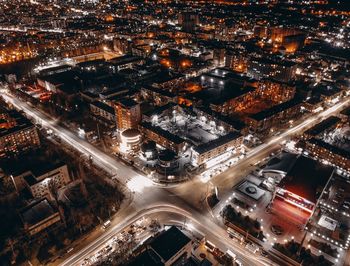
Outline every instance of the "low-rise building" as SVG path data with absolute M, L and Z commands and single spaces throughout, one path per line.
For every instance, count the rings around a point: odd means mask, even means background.
M 296 63 L 288 61 L 279 61 L 279 62 L 265 58 L 251 58 L 248 63 L 248 67 L 247 72 L 248 76 L 258 80 L 268 77 L 282 82 L 289 82 L 294 80 L 296 75 L 296 70 L 297 66 Z
M 144 134 L 145 137 L 156 142 L 158 144 L 177 153 L 182 152 L 185 146 L 185 140 L 180 137 L 169 132 L 157 126 L 153 126 L 152 123 L 148 122 L 144 122 L 140 123 L 139 127 L 140 131 Z
M 275 127 L 296 118 L 301 115 L 301 107 L 302 103 L 300 99 L 294 98 L 291 100 L 283 103 L 249 116 L 245 118 L 245 121 L 249 127 L 251 131 L 256 132 L 266 132 L 267 130 L 271 130 Z
M 115 125 L 115 109 L 109 105 L 105 103 L 99 101 L 95 101 L 95 102 L 90 103 L 90 109 L 93 116 L 96 120 L 107 126 L 110 125 Z
M 201 144 L 201 145 L 193 147 L 192 156 L 192 163 L 195 165 L 201 165 L 212 159 L 217 157 L 231 150 L 238 148 L 242 145 L 243 141 L 243 137 L 240 133 L 236 132 L 231 132 L 210 142 Z
M 64 163 L 59 163 L 53 164 L 49 162 L 40 162 L 38 163 L 34 163 L 28 168 L 17 171 L 10 173 L 16 189 L 19 192 L 23 190 L 24 188 L 28 188 L 34 198 L 50 197 L 54 196 L 50 190 L 54 189 L 57 190 L 63 187 L 71 181 L 67 165 Z
M 320 159 L 322 159 L 330 163 L 348 171 L 350 171 L 350 152 L 347 151 L 324 141 L 320 139 L 314 138 L 312 138 L 305 142 L 305 149 L 309 152 L 314 156 Z
M 40 141 L 38 133 L 36 127 L 25 117 L 20 113 L 16 111 L 0 110 L 0 157 L 3 157 L 17 155 L 30 150 L 38 148 L 40 145 Z
M 277 210 L 280 205 L 288 204 L 291 208 L 285 208 L 285 212 L 292 212 L 295 216 L 297 213 L 294 208 L 300 211 L 299 216 L 304 218 L 302 220 L 304 223 L 311 216 L 319 202 L 319 201 L 334 173 L 334 167 L 324 165 L 320 162 L 304 156 L 299 156 L 293 163 L 293 165 L 286 175 L 277 186 L 273 201 L 274 208 Z
M 317 124 L 311 128 L 307 130 L 303 133 L 303 138 L 305 139 L 309 139 L 315 137 L 319 135 L 327 130 L 331 130 L 333 129 L 340 123 L 341 119 L 335 116 L 331 116 Z
M 350 122 L 350 107 L 347 107 L 341 111 L 340 114 L 341 119 L 345 122 Z
M 190 146 L 192 154 L 192 164 L 198 166 L 203 164 L 212 159 L 224 154 L 229 151 L 239 148 L 243 141 L 243 137 L 239 132 L 242 128 L 241 124 L 226 118 L 210 110 L 203 108 L 191 108 L 169 103 L 150 112 L 144 116 L 144 121 L 140 125 L 140 130 L 147 138 L 168 149 L 180 154 L 184 153 Z
M 183 233 L 176 227 L 172 225 L 169 229 L 162 232 L 157 236 L 150 240 L 145 246 L 145 250 L 132 261 L 127 265 L 131 266 L 152 265 L 161 265 L 165 266 L 176 265 L 185 265 L 186 261 L 191 257 L 192 246 L 192 242 L 190 238 Z M 146 261 L 149 264 L 145 264 Z
M 341 118 L 335 116 L 331 116 L 312 127 L 304 132 L 302 141 L 298 145 L 302 147 L 313 156 L 322 160 L 324 160 L 334 165 L 346 170 L 350 171 L 350 153 L 345 143 L 341 141 L 336 141 L 337 137 L 343 139 L 347 139 L 341 133 L 344 128 L 346 133 L 346 124 L 343 124 Z
M 166 90 L 160 89 L 150 86 L 143 86 L 141 89 L 141 95 L 147 102 L 147 100 L 151 100 L 155 105 L 160 106 L 170 103 L 177 103 L 178 99 L 177 95 L 171 92 Z
M 61 222 L 61 218 L 59 213 L 46 198 L 44 198 L 27 206 L 19 212 L 25 230 L 30 237 L 48 228 Z

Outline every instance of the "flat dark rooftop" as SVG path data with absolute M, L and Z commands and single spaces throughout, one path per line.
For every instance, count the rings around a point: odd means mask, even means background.
M 270 117 L 276 114 L 293 107 L 301 103 L 302 102 L 301 99 L 297 98 L 293 98 L 293 99 L 275 106 L 272 106 L 274 107 L 262 111 L 255 114 L 250 115 L 249 117 L 253 118 L 255 120 L 260 121 Z
M 164 112 L 164 111 L 174 107 L 176 106 L 176 104 L 171 102 L 169 103 L 168 103 L 164 105 L 151 110 L 145 113 L 144 115 L 150 117 L 155 115 L 159 115 Z
M 287 67 L 290 67 L 295 65 L 297 64 L 291 61 L 287 61 L 283 60 L 279 61 L 273 60 L 265 57 L 263 58 L 254 58 L 250 61 L 256 61 L 263 64 L 272 64 L 279 65 Z
M 331 96 L 341 92 L 341 89 L 336 86 L 335 86 L 320 85 L 315 88 L 316 92 L 317 92 L 325 96 Z
M 173 226 L 171 228 L 166 231 L 163 232 L 157 237 L 154 240 L 150 245 L 153 250 L 162 258 L 166 261 L 167 261 L 171 258 L 180 250 L 191 241 L 191 239 L 181 232 L 177 227 Z
M 323 101 L 320 97 L 313 97 L 309 99 L 305 102 L 312 105 L 319 104 L 320 102 L 324 102 Z
M 1 128 L 0 131 L 0 137 L 3 137 L 7 135 L 12 134 L 21 130 L 22 130 L 33 127 L 34 126 L 31 121 L 24 116 L 20 113 L 19 112 L 14 110 L 9 110 L 11 111 L 4 111 L 9 114 L 9 118 L 10 117 L 16 121 L 16 125 L 14 127 L 8 128 Z
M 61 65 L 59 66 L 53 67 L 41 70 L 40 73 L 40 75 L 47 75 L 49 73 L 62 72 L 72 69 L 72 66 L 68 65 Z
M 350 106 L 348 107 L 347 107 L 340 112 L 341 114 L 346 116 L 350 116 Z
M 26 175 L 23 177 L 25 181 L 26 181 L 29 186 L 32 186 L 37 183 L 37 179 L 31 174 L 27 174 L 29 175 Z
M 184 75 L 180 74 L 168 74 L 170 73 L 166 71 L 162 71 L 158 73 L 157 73 L 155 77 L 154 76 L 152 80 L 153 82 L 151 83 L 159 84 L 163 83 L 176 79 L 184 77 Z
M 143 87 L 144 89 L 149 91 L 154 92 L 161 95 L 172 98 L 176 96 L 175 94 L 169 91 L 156 88 L 148 85 L 144 85 Z
M 137 56 L 127 55 L 123 55 L 125 56 L 118 57 L 110 60 L 109 63 L 113 64 L 113 65 L 117 66 L 130 63 L 141 61 L 144 59 L 142 58 Z
M 104 111 L 109 113 L 115 115 L 115 109 L 112 107 L 102 102 L 98 101 L 91 103 L 91 105 L 95 106 L 100 109 L 104 110 Z
M 331 151 L 336 154 L 341 156 L 350 160 L 350 152 L 348 151 L 333 145 L 326 142 L 320 139 L 312 138 L 309 140 L 308 141 L 312 144 L 314 144 L 324 148 Z
M 252 87 L 241 87 L 237 86 L 231 87 L 232 86 L 223 89 L 215 88 L 209 88 L 192 94 L 192 97 L 201 99 L 203 102 L 211 104 L 220 105 L 231 99 L 233 99 L 252 91 L 256 89 Z
M 47 218 L 51 216 L 55 213 L 55 211 L 47 199 L 43 199 L 30 205 L 25 208 L 20 212 L 22 219 L 23 223 L 32 226 Z
M 42 79 L 56 85 L 68 83 L 72 86 L 71 82 L 72 83 L 75 85 L 79 84 L 78 80 L 79 78 L 79 72 L 78 72 L 74 70 L 68 70 L 66 71 L 57 73 L 42 77 L 39 77 Z
M 6 163 L 6 165 L 1 165 L 1 167 L 4 171 L 6 173 L 13 176 L 20 175 L 28 171 L 30 171 L 34 176 L 38 177 L 46 173 L 65 165 L 65 163 L 63 162 L 53 162 L 31 158 L 31 160 L 29 160 L 23 159 L 20 164 L 19 163 L 14 161 L 11 165 L 11 163 Z
M 220 120 L 225 123 L 231 125 L 232 127 L 238 131 L 242 130 L 245 126 L 244 122 L 241 121 L 237 119 L 232 118 L 228 116 L 225 116 L 218 112 L 213 111 L 213 110 L 208 107 L 198 107 L 197 109 L 211 116 L 216 118 L 216 119 Z
M 324 165 L 317 161 L 310 158 L 303 156 L 299 156 L 294 165 L 291 169 L 287 174 L 285 178 L 284 177 L 278 186 L 283 188 L 311 202 L 316 203 L 323 190 L 331 177 L 334 169 L 333 167 Z
M 275 157 L 268 161 L 267 166 L 262 170 L 267 171 L 276 171 L 285 172 L 285 173 L 289 172 L 295 163 L 297 159 L 297 155 L 292 153 L 282 152 L 283 153 L 279 156 L 281 157 Z
M 147 249 L 149 250 L 146 250 L 141 253 L 136 257 L 129 263 L 126 265 L 131 266 L 157 266 L 164 265 L 159 257 L 152 249 Z
M 103 65 L 107 62 L 106 61 L 105 59 L 94 59 L 96 60 L 87 61 L 78 63 L 77 66 L 81 67 L 82 68 L 86 67 L 97 66 Z
M 326 130 L 333 127 L 334 126 L 341 121 L 341 119 L 335 116 L 332 116 L 322 121 L 306 131 L 305 130 L 305 134 L 313 136 L 316 136 L 320 134 Z
M 123 99 L 122 99 L 118 101 L 120 104 L 126 107 L 132 107 L 138 105 L 138 103 L 131 99 L 127 98 Z

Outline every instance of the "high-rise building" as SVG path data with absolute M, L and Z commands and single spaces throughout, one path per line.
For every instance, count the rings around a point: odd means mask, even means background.
M 118 101 L 115 105 L 115 111 L 117 128 L 119 131 L 123 131 L 127 129 L 133 128 L 137 128 L 138 125 L 141 120 L 141 115 L 140 104 L 131 99 L 125 99 Z
M 178 20 L 178 24 L 181 25 L 183 31 L 188 32 L 193 32 L 199 22 L 199 18 L 198 14 L 191 12 L 183 12 L 179 14 Z
M 20 113 L 13 110 L 10 111 L 2 109 L 4 110 L 0 110 L 0 157 L 3 157 L 17 155 L 26 151 L 36 148 L 40 147 L 40 141 L 38 133 L 36 127 L 25 117 Z

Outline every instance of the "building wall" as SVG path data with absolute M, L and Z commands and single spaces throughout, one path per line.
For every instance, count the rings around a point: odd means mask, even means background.
M 348 171 L 350 171 L 350 161 L 348 158 L 344 157 L 341 155 L 333 152 L 333 151 L 319 145 L 311 143 L 307 140 L 305 143 L 305 149 L 310 152 L 313 156 L 329 161 L 330 163 L 342 168 Z
M 298 104 L 290 108 L 284 110 L 261 120 L 257 120 L 251 117 L 247 117 L 246 116 L 245 121 L 249 127 L 253 132 L 263 132 L 285 123 L 285 122 L 298 116 L 301 114 L 300 111 L 301 104 Z
M 183 77 L 176 77 L 178 78 L 174 78 L 174 79 L 159 83 L 153 83 L 152 86 L 153 86 L 160 89 L 165 89 L 171 91 L 179 88 L 184 87 L 185 83 L 185 78 Z
M 290 66 L 286 66 L 281 64 L 265 62 L 259 60 L 251 59 L 248 63 L 247 74 L 251 77 L 259 80 L 263 78 L 272 78 L 279 81 L 284 82 L 289 82 L 295 79 L 296 71 L 296 65 Z
M 185 145 L 185 143 L 184 142 L 179 144 L 175 143 L 164 137 L 151 130 L 148 129 L 141 126 L 140 125 L 140 130 L 144 135 L 147 138 L 166 148 L 178 153 L 182 151 Z
M 61 216 L 60 218 L 59 212 L 55 212 L 55 213 L 46 219 L 36 224 L 29 227 L 27 226 L 25 226 L 26 231 L 31 235 L 31 236 L 36 234 L 52 225 L 61 221 Z
M 266 80 L 258 82 L 257 88 L 242 95 L 231 99 L 222 104 L 216 105 L 211 105 L 212 109 L 217 112 L 228 114 L 235 113 L 242 113 L 256 104 L 256 101 L 260 101 L 262 100 L 266 101 L 270 101 L 272 105 L 276 105 L 290 100 L 294 97 L 296 89 L 295 86 L 293 86 L 275 81 Z
M 206 152 L 200 154 L 195 151 L 192 153 L 193 159 L 196 165 L 201 165 L 210 160 L 220 155 L 225 153 L 226 151 L 231 150 L 237 148 L 241 146 L 243 142 L 243 136 L 241 136 L 236 139 L 230 141 L 220 146 L 214 148 Z
M 4 157 L 8 155 L 9 154 L 13 155 L 21 153 L 34 148 L 38 148 L 40 145 L 40 141 L 39 136 L 37 130 L 34 126 L 34 125 L 25 129 L 19 130 L 15 132 L 8 134 L 4 136 L 0 137 L 0 157 Z
M 93 114 L 104 118 L 109 121 L 114 122 L 116 118 L 115 119 L 115 115 L 100 108 L 99 108 L 96 106 L 92 104 L 90 104 L 90 109 Z
M 67 165 L 65 164 L 50 171 L 39 176 L 35 176 L 37 183 L 31 185 L 26 182 L 24 178 L 26 175 L 31 174 L 34 176 L 31 171 L 27 171 L 17 176 L 13 176 L 13 180 L 14 180 L 17 191 L 21 191 L 24 187 L 28 187 L 32 194 L 36 198 L 40 198 L 44 197 L 48 195 L 51 196 L 50 192 L 49 187 L 50 182 L 55 182 L 58 189 L 63 187 L 71 181 Z
M 259 92 L 258 93 L 261 98 L 265 100 L 269 100 L 275 103 L 276 104 L 282 103 L 290 100 L 295 97 L 296 87 L 288 84 L 275 81 L 266 80 L 264 81 L 260 81 L 258 87 Z
M 192 248 L 192 242 L 190 242 L 186 245 L 174 255 L 174 256 L 164 263 L 165 266 L 171 266 L 175 262 L 182 256 L 186 253 L 186 258 L 189 258 L 191 256 Z
M 122 105 L 117 103 L 115 107 L 116 113 L 116 122 L 118 130 L 122 131 L 128 129 L 133 128 L 137 128 L 139 123 L 141 120 L 141 114 L 140 105 L 138 105 L 131 107 L 126 107 Z
M 247 64 L 248 60 L 246 56 L 239 54 L 238 55 L 234 54 L 226 54 L 225 59 L 225 66 L 238 72 L 246 73 L 247 71 Z
M 30 187 L 31 192 L 34 197 L 39 198 L 43 197 L 46 195 L 50 195 L 49 185 L 51 181 L 56 183 L 58 189 L 63 187 L 71 181 L 70 176 L 68 170 L 67 165 L 64 165 L 47 173 L 39 177 L 36 179 L 41 181 Z
M 149 90 L 145 88 L 141 88 L 141 96 L 147 101 L 151 101 L 157 106 L 162 106 L 167 104 L 171 102 L 176 103 L 178 102 L 178 98 L 177 96 L 171 97 L 164 95 L 155 91 Z

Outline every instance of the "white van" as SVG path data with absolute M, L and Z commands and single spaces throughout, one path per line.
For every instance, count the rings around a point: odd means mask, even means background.
M 104 223 L 103 224 L 102 228 L 104 229 L 108 228 L 111 224 L 111 222 L 112 221 L 108 220 Z

